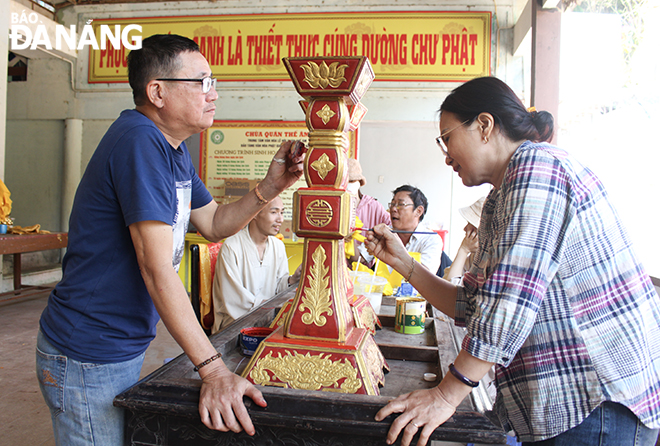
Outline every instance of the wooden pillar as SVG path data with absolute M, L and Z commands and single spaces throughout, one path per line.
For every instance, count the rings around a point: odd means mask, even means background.
M 82 153 L 83 123 L 82 119 L 69 118 L 65 118 L 64 145 L 63 171 L 62 192 L 62 200 L 60 230 L 67 233 L 69 229 L 69 219 L 76 191 L 82 175 Z
M 558 8 L 544 9 L 538 0 L 530 0 L 532 4 L 532 41 L 531 82 L 531 105 L 540 110 L 549 111 L 554 117 L 556 130 L 558 127 L 559 117 L 558 113 L 559 103 L 560 38 L 561 24 L 561 12 Z M 556 133 L 552 141 L 556 142 Z

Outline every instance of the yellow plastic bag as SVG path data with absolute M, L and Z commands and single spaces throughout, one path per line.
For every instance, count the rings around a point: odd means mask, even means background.
M 213 328 L 214 317 L 212 295 L 212 279 L 210 256 L 208 244 L 199 243 L 200 263 L 200 282 L 199 287 L 200 293 L 199 297 L 200 313 L 200 322 L 203 328 L 209 330 Z
M 354 241 L 361 243 L 365 241 L 366 237 L 361 233 L 361 229 L 363 225 L 362 221 L 356 216 L 355 218 L 356 222 L 355 224 L 356 230 L 349 236 L 344 240 L 344 244 L 345 254 L 347 258 L 352 258 L 355 254 L 355 245 Z
M 12 224 L 8 220 L 12 207 L 12 201 L 10 198 L 11 193 L 2 180 L 0 180 L 0 224 Z
M 390 284 L 393 288 L 398 288 L 401 284 L 403 277 L 396 270 L 392 270 L 391 274 L 389 275 L 388 280 Z M 409 252 L 410 256 L 417 261 L 421 263 L 421 253 L 415 252 Z M 387 266 L 384 267 L 387 269 Z M 379 268 L 380 270 L 380 265 Z
M 385 286 L 384 295 L 393 295 L 393 288 L 398 288 L 401 284 L 403 277 L 396 270 L 392 269 L 391 274 L 388 265 L 380 261 L 379 260 L 376 273 L 377 275 L 388 279 L 388 284 Z M 421 260 L 421 253 L 415 252 L 409 252 L 410 256 L 420 263 Z M 366 266 L 360 263 L 358 267 L 360 271 L 374 272 Z M 354 270 L 357 262 L 353 262 L 352 266 Z
M 376 275 L 388 279 L 388 283 L 384 286 L 383 295 L 387 296 L 391 296 L 393 293 L 393 288 L 389 281 L 390 275 L 389 270 L 387 266 L 384 262 L 379 262 L 378 269 Z M 354 271 L 356 267 L 356 263 L 358 263 L 358 271 L 368 272 L 373 275 L 373 271 L 365 265 L 361 263 L 357 262 L 353 262 L 352 267 Z M 394 269 L 392 273 L 395 273 Z
M 39 223 L 34 225 L 24 227 L 16 225 L 8 229 L 8 232 L 12 234 L 30 234 L 34 233 L 39 234 L 49 234 L 51 231 L 42 230 Z

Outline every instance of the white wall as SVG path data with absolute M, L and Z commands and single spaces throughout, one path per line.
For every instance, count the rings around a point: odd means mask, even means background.
M 657 83 L 660 67 L 657 54 L 660 43 L 660 5 L 649 5 L 644 17 L 645 31 L 633 56 L 632 65 L 624 67 L 621 43 L 622 25 L 617 16 L 579 13 L 564 14 L 562 21 L 562 54 L 560 74 L 560 122 L 558 144 L 573 154 L 600 178 L 632 239 L 636 252 L 650 275 L 660 278 L 660 258 L 657 253 L 660 246 L 660 233 L 657 229 L 660 218 L 660 207 L 657 203 L 657 195 L 660 190 L 660 154 L 657 141 L 657 124 L 660 119 L 660 88 Z M 575 46 L 574 41 L 580 41 L 580 46 Z
M 489 191 L 490 186 L 468 188 L 463 185 L 460 179 L 445 162 L 444 158 L 435 141 L 438 131 L 437 119 L 433 121 L 365 121 L 361 127 L 359 157 L 367 183 L 363 188 L 363 192 L 376 198 L 385 206 L 391 199 L 393 190 L 402 184 L 409 184 L 419 188 L 427 197 L 429 205 L 424 221 L 429 227 L 449 230 L 445 251 L 454 255 L 464 235 L 465 220 L 456 212 L 459 207 L 467 206 Z

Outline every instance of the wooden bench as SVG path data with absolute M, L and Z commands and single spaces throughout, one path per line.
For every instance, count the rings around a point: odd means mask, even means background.
M 22 289 L 21 280 L 21 254 L 24 253 L 66 248 L 68 241 L 68 234 L 61 232 L 56 232 L 45 234 L 24 234 L 20 235 L 14 234 L 4 234 L 0 235 L 0 255 L 13 254 L 14 258 L 13 273 L 14 294 L 20 294 Z

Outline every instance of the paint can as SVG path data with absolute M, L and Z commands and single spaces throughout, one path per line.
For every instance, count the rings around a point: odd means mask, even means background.
M 250 327 L 241 329 L 239 337 L 239 342 L 242 353 L 247 356 L 252 356 L 261 342 L 275 330 L 274 328 L 258 327 Z
M 426 300 L 422 298 L 412 297 L 396 297 L 395 320 L 395 331 L 399 333 L 410 334 L 420 334 L 425 332 Z

